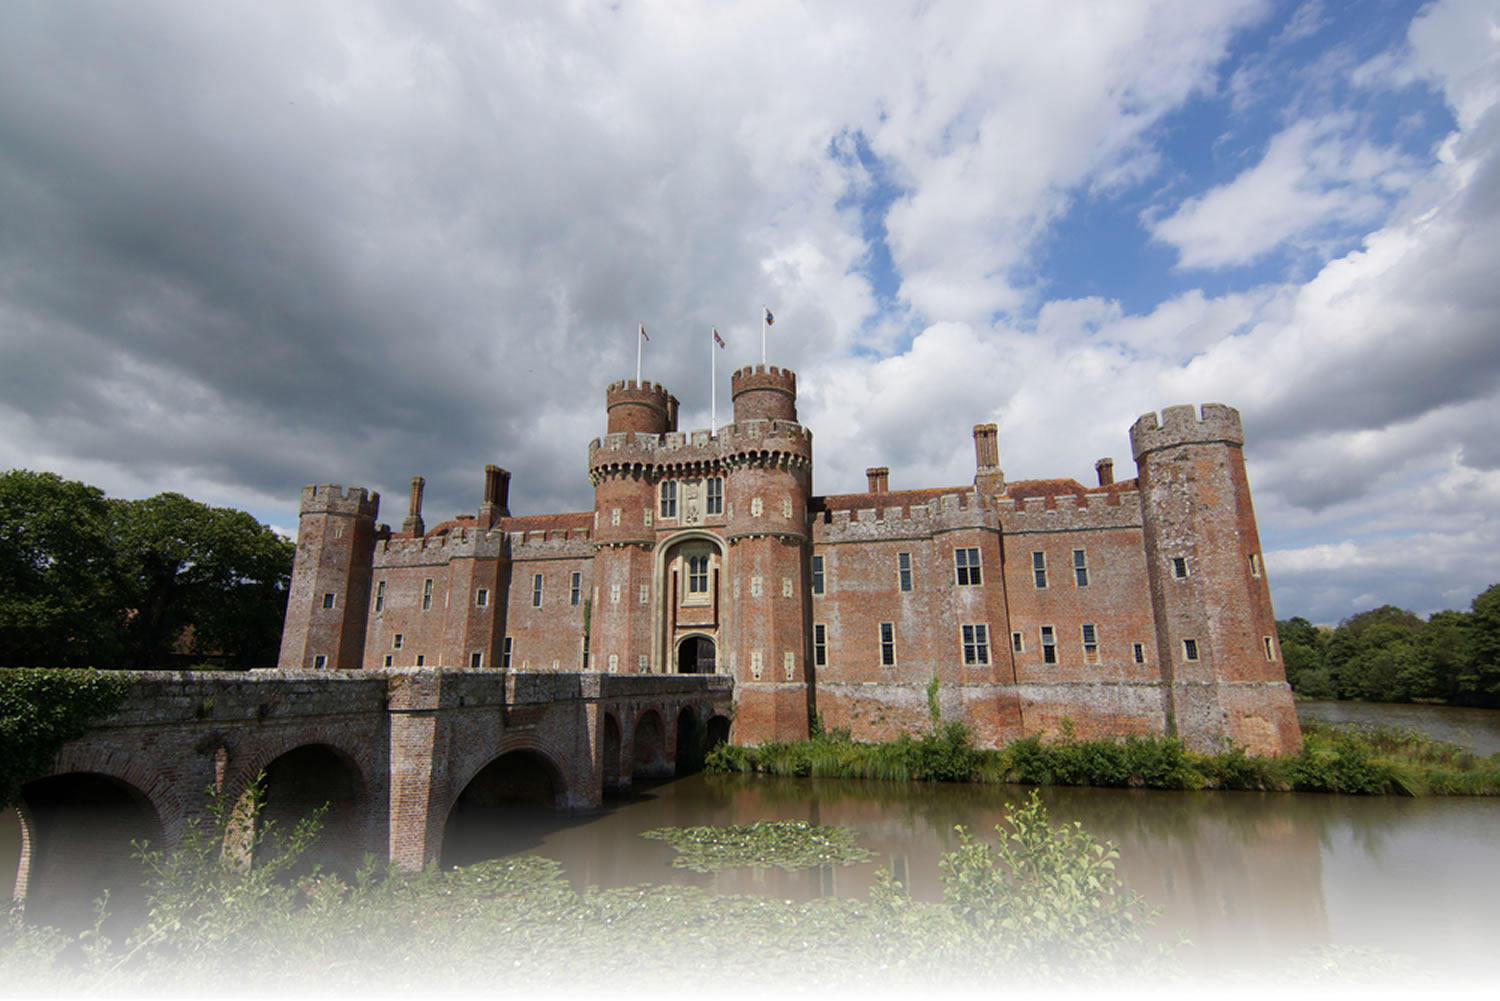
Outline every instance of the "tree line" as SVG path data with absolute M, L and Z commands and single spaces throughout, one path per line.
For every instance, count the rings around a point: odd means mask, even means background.
M 0 475 L 0 666 L 155 669 L 201 660 L 238 668 L 273 666 L 277 658 L 295 546 L 244 511 L 212 507 L 171 492 L 140 500 L 110 499 L 98 488 L 49 473 L 12 469 Z
M 1288 681 L 1296 694 L 1310 698 L 1400 702 L 1433 702 L 1500 709 L 1500 587 L 1497 583 L 1473 599 L 1469 612 L 1447 610 L 1431 614 L 1426 620 L 1390 604 L 1346 618 L 1334 629 L 1319 628 L 1301 616 L 1276 622 Z

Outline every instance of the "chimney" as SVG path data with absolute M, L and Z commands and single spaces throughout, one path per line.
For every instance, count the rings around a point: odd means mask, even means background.
M 1109 486 L 1114 482 L 1113 471 L 1113 460 L 1109 457 L 1097 459 L 1095 464 L 1097 473 L 1099 486 Z
M 868 485 L 868 492 L 872 494 L 881 494 L 888 491 L 888 477 L 889 471 L 888 467 L 871 467 L 866 470 Z
M 489 463 L 485 468 L 485 476 L 482 500 L 478 514 L 478 520 L 481 527 L 487 531 L 500 519 L 509 516 L 508 503 L 508 490 L 511 472 Z
M 421 514 L 422 500 L 425 481 L 422 476 L 414 476 L 411 481 L 408 517 L 403 521 L 402 532 L 407 535 L 417 537 L 425 534 L 425 527 Z
M 976 472 L 975 483 L 976 489 L 982 496 L 993 496 L 1002 493 L 1005 488 L 1003 472 L 1000 468 L 998 456 L 998 428 L 996 424 L 974 425 L 973 432 L 976 460 Z

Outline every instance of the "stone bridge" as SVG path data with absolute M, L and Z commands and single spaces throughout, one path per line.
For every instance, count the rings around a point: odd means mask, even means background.
M 497 810 L 522 801 L 547 810 L 586 810 L 600 806 L 605 792 L 629 787 L 634 778 L 667 777 L 698 762 L 705 747 L 728 738 L 733 682 L 723 676 L 579 674 L 386 669 L 371 671 L 140 672 L 120 709 L 60 750 L 50 774 L 25 785 L 12 852 L 0 851 L 0 863 L 18 859 L 13 897 L 28 903 L 28 914 L 46 920 L 55 902 L 88 899 L 130 864 L 132 838 L 176 845 L 190 821 L 205 816 L 212 792 L 228 804 L 239 804 L 258 775 L 265 775 L 262 822 L 284 832 L 316 807 L 328 804 L 315 860 L 347 872 L 353 861 L 371 853 L 406 870 L 484 857 Z

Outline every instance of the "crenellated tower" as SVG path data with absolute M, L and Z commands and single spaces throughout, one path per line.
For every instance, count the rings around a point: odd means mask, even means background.
M 354 669 L 361 668 L 369 599 L 376 518 L 380 495 L 355 486 L 346 491 L 338 484 L 304 486 L 301 497 L 298 538 L 278 667 L 283 669 L 322 668 Z
M 1178 406 L 1142 416 L 1131 429 L 1132 452 L 1138 468 L 1147 574 L 1156 625 L 1158 656 L 1177 734 L 1196 749 L 1210 750 L 1225 736 L 1257 753 L 1293 753 L 1300 745 L 1300 734 L 1281 658 L 1243 457 L 1243 434 L 1238 411 L 1219 404 L 1204 404 L 1199 414 L 1192 406 Z

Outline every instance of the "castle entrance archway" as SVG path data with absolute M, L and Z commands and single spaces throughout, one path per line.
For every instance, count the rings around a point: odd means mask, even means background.
M 685 637 L 678 645 L 676 663 L 676 672 L 682 674 L 712 674 L 716 672 L 716 645 L 710 637 L 699 635 Z
M 663 664 L 666 672 L 693 674 L 715 673 L 717 648 L 722 634 L 726 605 L 722 588 L 726 579 L 727 551 L 723 540 L 713 532 L 700 529 L 690 529 L 675 534 L 662 542 L 656 552 L 655 569 L 656 593 L 652 664 Z

